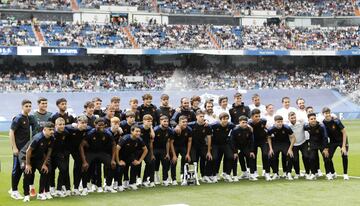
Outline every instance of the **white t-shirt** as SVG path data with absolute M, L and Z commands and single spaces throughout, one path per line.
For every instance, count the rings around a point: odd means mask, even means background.
M 212 124 L 218 121 L 218 116 L 217 115 L 213 113 L 212 115 L 205 114 L 204 117 L 206 121 L 208 124 Z
M 269 128 L 273 126 L 275 122 L 274 119 L 275 115 L 271 115 L 273 116 L 266 114 L 264 118 L 267 120 L 266 127 Z
M 308 119 L 306 111 L 304 110 L 297 109 L 296 114 L 296 116 L 297 120 L 307 123 L 308 121 Z
M 214 109 L 214 113 L 216 116 L 218 118 L 220 114 L 224 112 L 228 114 L 230 117 L 229 109 L 230 111 L 230 107 L 228 106 L 224 109 L 220 106 L 216 106 Z
M 261 104 L 262 105 L 257 106 L 259 107 L 255 106 L 255 104 L 251 104 L 249 105 L 250 111 L 251 111 L 256 108 L 257 109 L 259 109 L 261 113 L 260 112 L 260 117 L 263 118 L 265 118 L 266 110 L 266 106 Z
M 289 122 L 288 126 L 293 130 L 296 140 L 294 146 L 298 146 L 301 145 L 309 138 L 308 135 L 306 135 L 304 128 L 304 122 L 300 121 L 296 121 L 295 125 Z
M 288 114 L 291 112 L 295 112 L 295 114 L 297 110 L 295 109 L 297 108 L 291 107 L 287 108 L 289 109 L 284 108 L 278 109 L 275 114 L 275 115 L 279 115 L 283 117 L 283 122 L 284 124 L 288 124 L 289 122 L 288 118 Z

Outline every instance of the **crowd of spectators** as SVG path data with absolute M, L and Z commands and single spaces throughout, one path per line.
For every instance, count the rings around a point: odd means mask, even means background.
M 35 37 L 31 24 L 31 22 L 23 21 L 0 21 L 0 46 L 33 46 L 38 44 Z
M 34 10 L 71 10 L 71 0 L 1 0 L 0 7 L 1 8 L 21 9 Z

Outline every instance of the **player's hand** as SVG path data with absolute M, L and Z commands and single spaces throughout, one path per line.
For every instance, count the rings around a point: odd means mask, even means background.
M 13 149 L 13 154 L 14 156 L 18 156 L 19 152 L 18 148 L 15 146 Z
M 327 158 L 329 157 L 329 154 L 328 149 L 324 149 L 322 153 L 323 153 L 324 157 Z
M 208 152 L 206 156 L 206 157 L 208 160 L 212 160 L 212 156 L 210 152 Z
M 251 158 L 255 159 L 255 153 L 254 152 L 250 152 L 250 154 L 249 154 Z
M 32 172 L 32 166 L 30 164 L 26 164 L 25 169 L 25 174 L 31 174 Z
M 120 128 L 119 126 L 118 131 L 120 135 L 123 134 L 123 131 L 121 127 Z
M 170 160 L 170 155 L 168 154 L 166 154 L 165 158 L 166 160 Z
M 189 154 L 186 154 L 185 159 L 188 163 L 189 162 L 191 161 L 191 158 Z
M 292 150 L 290 148 L 287 153 L 287 155 L 291 157 L 292 159 L 294 155 Z
M 114 169 L 115 169 L 116 165 L 116 162 L 113 160 L 111 160 L 111 168 Z
M 274 154 L 273 150 L 271 148 L 269 151 L 269 157 L 272 157 Z
M 234 156 L 234 160 L 238 159 L 238 154 L 236 153 L 234 153 L 233 158 Z
M 153 154 L 151 157 L 151 160 L 156 160 L 155 156 Z
M 82 167 L 83 171 L 87 171 L 87 170 L 89 166 L 89 164 L 85 161 L 82 165 Z
M 341 149 L 341 154 L 343 155 L 347 155 L 347 151 L 346 146 L 343 146 Z
M 177 158 L 175 154 L 174 157 L 172 159 L 172 163 L 175 164 L 176 164 L 177 160 Z
M 206 120 L 204 126 L 207 127 L 209 126 L 208 122 Z
M 174 129 L 174 130 L 176 133 L 176 134 L 180 135 L 181 133 L 181 129 L 179 125 L 177 125 Z
M 48 170 L 49 172 L 47 165 L 45 164 L 43 164 L 41 168 L 41 172 L 46 173 L 44 174 L 48 174 Z
M 127 165 L 126 164 L 123 160 L 120 160 L 118 164 L 118 165 L 123 166 Z
M 175 109 L 175 112 L 180 113 L 181 111 L 181 107 L 180 109 L 179 107 Z
M 131 163 L 135 166 L 140 165 L 142 163 L 138 160 L 135 160 Z
M 71 123 L 72 127 L 77 127 L 77 123 L 72 123 L 72 125 Z

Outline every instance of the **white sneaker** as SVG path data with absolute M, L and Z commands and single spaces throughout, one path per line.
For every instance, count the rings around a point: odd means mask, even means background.
M 276 180 L 280 179 L 280 176 L 276 173 L 275 173 L 272 178 L 272 180 Z
M 306 175 L 304 172 L 300 172 L 300 177 L 305 177 Z
M 155 187 L 155 183 L 153 182 L 152 181 L 149 185 L 150 189 L 151 188 Z
M 333 180 L 333 175 L 331 173 L 327 173 L 329 174 L 326 174 L 326 179 L 329 180 Z
M 17 191 L 12 191 L 11 194 L 11 198 L 15 199 L 16 200 L 20 200 L 25 198 Z
M 139 188 L 135 185 L 137 184 L 130 184 L 129 187 L 131 190 L 137 190 Z
M 72 191 L 68 190 L 66 191 L 65 192 L 66 197 L 67 196 L 71 196 L 71 192 Z
M 82 180 L 81 180 L 79 185 L 79 189 L 78 187 L 79 191 L 82 191 L 84 189 L 82 185 Z
M 129 181 L 124 181 L 123 183 L 123 187 L 126 189 L 129 188 Z
M 286 178 L 288 180 L 292 181 L 293 179 L 292 175 L 290 174 L 292 173 L 287 173 Z
M 50 192 L 46 192 L 45 195 L 47 200 L 52 199 L 53 199 L 53 198 Z
M 265 180 L 267 181 L 271 181 L 272 180 L 269 173 L 265 173 Z
M 38 194 L 37 197 L 38 200 L 42 200 L 43 201 L 47 199 L 46 194 L 44 193 L 40 193 L 42 194 Z
M 148 188 L 150 184 L 150 181 L 147 181 L 142 183 L 143 186 Z
M 258 180 L 255 174 L 250 174 L 249 179 L 251 181 L 257 181 Z
M 178 184 L 176 180 L 173 180 L 172 182 L 172 186 L 177 186 Z
M 343 177 L 344 180 L 349 180 L 349 178 L 348 174 L 344 174 Z
M 84 188 L 81 193 L 81 196 L 87 196 L 88 195 L 88 191 L 87 188 Z
M 209 177 L 207 176 L 205 176 L 202 178 L 202 182 L 207 183 L 211 183 L 211 181 Z
M 256 172 L 255 170 L 254 175 L 256 178 L 259 177 L 257 170 Z
M 98 187 L 96 191 L 98 193 L 103 193 L 104 191 L 102 187 Z
M 310 180 L 311 175 L 309 174 L 305 174 L 305 178 L 306 180 Z
M 297 180 L 298 180 L 300 176 L 299 174 L 295 174 L 294 178 L 292 179 Z
M 240 177 L 240 179 L 249 179 L 249 175 L 250 176 L 248 171 L 245 171 L 245 173 L 244 171 Z
M 158 171 L 155 171 L 154 180 L 155 184 L 158 185 L 160 184 L 160 176 Z
M 142 185 L 142 179 L 141 178 L 137 178 L 136 183 L 137 187 L 138 186 Z
M 199 180 L 196 180 L 196 185 L 199 186 L 200 184 Z M 187 183 L 186 182 L 186 184 L 187 184 Z
M 234 176 L 231 180 L 231 176 L 229 174 L 230 178 L 230 182 L 229 180 L 230 183 L 232 179 L 233 182 L 239 182 L 239 177 L 238 176 Z
M 317 176 L 318 177 L 322 177 L 323 175 L 323 174 L 320 169 L 317 171 L 316 177 Z
M 30 195 L 26 195 L 23 199 L 23 202 L 30 202 Z
M 56 194 L 55 198 L 56 197 L 62 197 L 60 198 L 66 197 L 66 196 L 65 192 L 58 190 L 55 192 Z
M 55 187 L 50 187 L 50 189 L 49 190 L 51 195 L 55 195 L 56 189 L 55 191 Z
M 262 170 L 262 177 L 265 177 L 266 173 L 266 171 L 264 170 Z
M 113 183 L 113 189 L 116 190 L 118 189 L 118 183 L 119 182 L 115 181 Z
M 74 196 L 78 196 L 81 195 L 80 191 L 78 189 L 74 189 L 72 193 Z
M 90 193 L 94 192 L 98 190 L 97 186 L 93 184 L 91 184 L 90 187 L 88 185 L 88 192 Z
M 210 179 L 212 183 L 217 183 L 218 181 L 217 176 L 211 176 Z
M 168 180 L 164 180 L 166 181 L 163 181 L 162 185 L 165 186 L 169 186 L 170 182 Z
M 224 173 L 223 178 L 225 182 L 230 182 L 230 183 L 236 180 L 233 180 L 231 176 L 227 174 L 225 174 Z M 238 180 L 238 178 L 236 175 L 234 178 L 236 177 Z
M 181 184 L 181 186 L 187 186 L 187 183 L 184 179 Z
M 312 181 L 317 179 L 316 175 L 312 174 L 310 176 L 309 174 L 307 180 L 312 180 Z
M 123 185 L 119 186 L 118 185 L 117 190 L 118 192 L 122 192 L 126 189 L 122 186 Z
M 116 189 L 115 191 L 111 186 L 105 186 L 105 187 L 104 191 L 107 192 L 113 193 L 117 193 Z
M 337 173 L 335 171 L 332 175 L 334 180 L 335 179 L 337 178 Z

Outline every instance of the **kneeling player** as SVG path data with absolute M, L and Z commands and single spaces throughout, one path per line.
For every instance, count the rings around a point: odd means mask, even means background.
M 82 141 L 80 145 L 80 153 L 82 161 L 82 168 L 85 173 L 84 175 L 84 179 L 82 183 L 84 188 L 81 194 L 83 196 L 87 195 L 88 191 L 87 188 L 87 184 L 89 181 L 93 171 L 87 169 L 95 163 L 100 163 L 99 166 L 103 163 L 106 169 L 106 181 L 105 192 L 110 192 L 115 193 L 116 191 L 111 186 L 113 174 L 113 168 L 114 170 L 116 165 L 115 160 L 115 143 L 113 138 L 109 132 L 105 132 L 105 122 L 103 118 L 99 118 L 94 121 L 95 128 L 89 131 L 86 136 Z M 102 187 L 100 182 L 97 186 L 98 188 Z M 86 152 L 84 151 L 86 147 Z
M 134 190 L 137 190 L 136 182 L 137 168 L 141 163 L 144 159 L 148 152 L 148 150 L 144 142 L 140 136 L 141 134 L 141 128 L 137 125 L 132 125 L 131 128 L 131 134 L 128 134 L 119 140 L 116 151 L 116 161 L 120 168 L 120 174 L 119 185 L 121 185 L 122 177 L 125 171 L 125 167 L 128 165 L 131 167 L 130 172 L 130 183 L 129 187 Z M 138 153 L 142 150 L 141 154 Z
M 29 147 L 25 148 L 24 146 L 22 153 L 26 153 L 23 186 L 25 196 L 23 201 L 26 202 L 30 201 L 29 185 L 32 183 L 34 172 L 35 174 L 36 168 L 40 173 L 39 192 L 44 192 L 39 194 L 37 198 L 41 200 L 52 199 L 52 198 L 49 192 L 48 181 L 49 166 L 50 168 L 49 160 L 51 155 L 54 138 L 54 123 L 48 122 L 44 124 L 43 131 L 35 135 L 30 143 Z
M 348 167 L 348 150 L 349 148 L 347 136 L 344 125 L 342 123 L 339 119 L 335 119 L 331 116 L 331 112 L 329 108 L 324 108 L 322 112 L 325 118 L 323 122 L 327 130 L 327 133 L 330 139 L 329 149 L 330 169 L 330 173 L 334 176 L 332 177 L 336 177 L 336 175 L 332 159 L 338 146 L 341 150 L 342 160 L 343 166 L 344 180 L 349 180 L 349 177 L 347 173 Z

